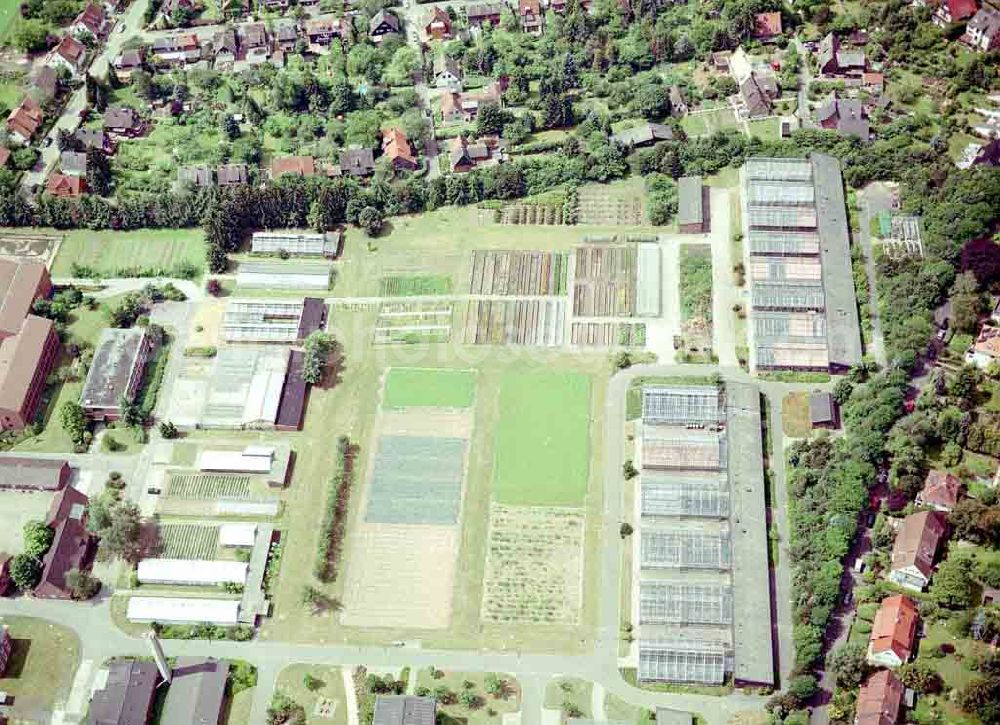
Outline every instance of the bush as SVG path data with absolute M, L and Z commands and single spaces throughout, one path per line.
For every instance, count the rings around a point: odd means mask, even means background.
M 355 451 L 349 439 L 342 435 L 338 440 L 338 453 L 334 472 L 329 481 L 323 521 L 321 525 L 318 549 L 313 572 L 319 580 L 325 582 L 334 581 L 337 573 L 345 528 L 350 492 L 353 481 L 353 464 Z

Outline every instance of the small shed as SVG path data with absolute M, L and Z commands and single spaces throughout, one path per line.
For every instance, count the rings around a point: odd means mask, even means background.
M 679 178 L 678 185 L 678 228 L 681 233 L 692 234 L 704 233 L 708 231 L 706 195 L 707 188 L 705 187 L 701 176 L 688 176 Z
M 824 428 L 831 429 L 839 427 L 837 409 L 836 404 L 831 393 L 823 392 L 815 392 L 810 395 L 809 402 L 810 420 L 812 428 Z

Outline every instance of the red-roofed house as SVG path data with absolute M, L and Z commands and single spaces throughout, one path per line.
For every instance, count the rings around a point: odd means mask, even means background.
M 543 17 L 541 12 L 539 0 L 519 0 L 518 9 L 518 14 L 521 21 L 522 28 L 524 32 L 536 35 L 540 35 L 543 30 Z
M 866 71 L 862 73 L 862 86 L 866 89 L 878 93 L 882 93 L 884 90 L 884 74 L 880 72 L 870 72 Z
M 21 144 L 29 144 L 45 119 L 41 108 L 30 96 L 25 96 L 20 105 L 10 112 L 7 122 L 7 128 L 11 138 Z
M 56 69 L 65 68 L 75 77 L 80 75 L 84 68 L 86 56 L 86 46 L 71 36 L 64 36 L 57 46 L 51 51 L 46 60 L 46 65 Z
M 928 584 L 932 574 L 935 556 L 940 542 L 945 537 L 946 527 L 943 515 L 935 511 L 924 511 L 905 517 L 896 534 L 891 557 L 891 568 L 889 579 L 900 586 L 916 591 L 922 591 Z
M 86 528 L 88 498 L 74 487 L 66 487 L 54 498 L 46 524 L 56 532 L 51 547 L 43 558 L 43 571 L 39 584 L 35 587 L 34 596 L 42 598 L 71 599 L 73 594 L 66 580 L 67 574 L 74 569 L 86 571 L 92 562 L 94 540 Z
M 84 193 L 86 186 L 85 181 L 82 177 L 65 175 L 54 171 L 49 177 L 46 187 L 47 193 L 55 197 L 72 198 L 79 197 Z
M 915 603 L 908 597 L 901 595 L 894 595 L 883 600 L 875 616 L 870 636 L 867 654 L 868 662 L 875 666 L 896 667 L 906 663 L 911 657 L 915 640 L 918 615 Z
M 981 329 L 977 338 L 970 349 L 966 352 L 965 361 L 973 364 L 982 369 L 986 369 L 992 363 L 1000 359 L 1000 327 L 984 326 Z
M 315 173 L 315 161 L 313 156 L 291 156 L 272 159 L 270 170 L 271 179 L 275 179 L 283 175 L 290 174 L 304 177 L 313 176 Z
M 76 19 L 71 27 L 71 32 L 75 34 L 86 32 L 97 38 L 102 38 L 109 28 L 109 22 L 107 14 L 103 6 L 97 3 L 89 3 Z
M 424 28 L 427 39 L 445 40 L 452 38 L 452 23 L 450 17 L 447 12 L 438 6 L 434 6 L 428 21 Z
M 952 24 L 963 22 L 974 16 L 978 9 L 978 5 L 977 0 L 943 0 L 935 11 L 932 19 L 934 23 L 942 27 Z
M 389 161 L 394 169 L 401 170 L 416 170 L 419 164 L 413 153 L 411 146 L 405 134 L 400 129 L 392 128 L 384 131 L 382 146 L 383 154 Z
M 768 42 L 776 40 L 783 33 L 782 19 L 780 11 L 768 12 L 760 13 L 755 16 L 752 38 L 764 42 Z
M 880 670 L 868 677 L 861 688 L 857 699 L 854 724 L 859 725 L 894 725 L 899 721 L 905 688 L 899 678 L 890 670 Z
M 929 506 L 938 511 L 949 512 L 954 508 L 961 496 L 963 487 L 961 481 L 955 476 L 943 471 L 933 470 L 928 472 L 923 489 L 917 495 L 915 501 L 917 506 Z

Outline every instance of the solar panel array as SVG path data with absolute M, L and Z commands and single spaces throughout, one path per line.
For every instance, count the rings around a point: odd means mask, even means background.
M 716 584 L 694 584 L 677 581 L 647 581 L 640 582 L 640 624 L 730 625 L 733 620 L 733 595 L 731 586 Z
M 675 530 L 665 531 L 642 530 L 641 535 L 641 565 L 645 568 L 667 569 L 678 568 L 729 570 L 732 556 L 730 538 L 728 532 L 708 533 L 697 531 Z
M 666 641 L 647 641 L 640 643 L 638 677 L 643 680 L 677 681 L 710 684 L 722 684 L 725 678 L 727 658 L 726 647 L 722 643 L 705 641 L 676 642 Z

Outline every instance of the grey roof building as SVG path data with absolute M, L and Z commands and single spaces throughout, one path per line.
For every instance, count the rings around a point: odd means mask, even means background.
M 379 695 L 376 700 L 372 725 L 434 725 L 436 718 L 436 702 L 434 698 L 403 695 Z
M 852 99 L 840 98 L 834 92 L 827 101 L 817 111 L 817 122 L 822 128 L 835 130 L 842 135 L 854 136 L 864 141 L 870 140 L 870 123 L 864 111 L 863 102 L 859 99 Z
M 0 489 L 57 491 L 65 487 L 71 474 L 71 469 L 68 462 L 62 459 L 50 459 L 30 458 L 14 456 L 2 456 L 0 460 Z
M 342 174 L 358 177 L 364 177 L 373 173 L 375 166 L 374 155 L 372 149 L 346 149 L 340 153 L 339 162 L 339 168 Z
M 96 420 L 116 419 L 120 412 L 121 399 L 133 400 L 138 391 L 152 344 L 143 327 L 127 329 L 108 328 L 104 330 L 98 343 L 81 396 L 80 402 L 88 416 Z
M 638 126 L 620 131 L 612 135 L 613 140 L 624 146 L 635 148 L 650 146 L 660 141 L 674 139 L 673 130 L 668 126 L 661 124 L 647 122 Z
M 166 699 L 160 721 L 161 725 L 216 725 L 220 720 L 224 702 L 226 685 L 229 671 L 229 663 L 211 658 L 179 657 L 172 672 L 172 680 Z
M 212 169 L 206 166 L 194 166 L 190 167 L 183 167 L 178 170 L 178 182 L 181 184 L 190 184 L 196 187 L 210 187 L 214 185 L 214 175 Z
M 836 406 L 832 394 L 827 392 L 816 392 L 811 394 L 809 400 L 810 420 L 812 427 L 835 427 L 837 422 Z
M 702 233 L 706 231 L 705 194 L 706 190 L 701 176 L 681 177 L 678 181 L 678 208 L 677 221 L 679 229 L 682 233 Z
M 62 172 L 67 175 L 78 176 L 85 176 L 87 172 L 87 160 L 86 153 L 66 150 L 62 152 L 60 156 L 60 168 Z
M 113 662 L 110 667 L 107 680 L 103 689 L 94 692 L 87 716 L 87 725 L 144 725 L 149 722 L 159 676 L 157 666 L 152 662 L 128 660 Z

